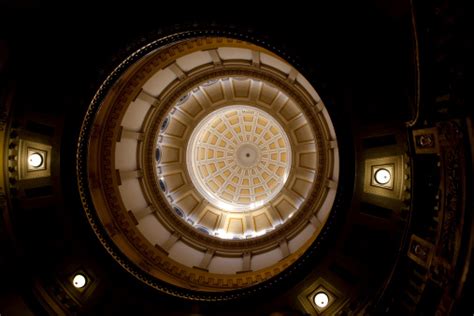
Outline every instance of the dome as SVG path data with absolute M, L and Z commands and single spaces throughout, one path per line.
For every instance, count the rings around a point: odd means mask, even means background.
M 254 107 L 237 105 L 222 108 L 211 113 L 200 122 L 193 132 L 187 146 L 187 166 L 193 183 L 200 193 L 204 196 L 215 206 L 228 211 L 251 211 L 268 203 L 280 192 L 287 180 L 291 166 L 291 148 L 288 137 L 280 124 L 269 114 Z
M 182 41 L 154 42 L 131 55 L 109 78 L 100 89 L 89 109 L 90 116 L 83 127 L 84 138 L 89 140 L 85 153 L 88 163 L 86 188 L 92 199 L 84 205 L 101 240 L 111 239 L 120 252 L 110 251 L 119 262 L 131 261 L 132 265 L 123 263 L 123 267 L 151 286 L 167 292 L 167 286 L 157 285 L 156 280 L 188 290 L 208 293 L 222 293 L 253 287 L 280 274 L 302 256 L 323 230 L 335 199 L 339 172 L 339 158 L 335 131 L 325 105 L 314 88 L 296 68 L 276 54 L 258 45 L 230 38 L 208 37 L 191 37 Z
M 13 14 L 0 41 L 0 95 L 1 209 L 2 289 L 0 313 L 26 315 L 137 315 L 271 315 L 454 314 L 472 310 L 472 254 L 474 218 L 472 214 L 472 111 L 465 92 L 469 43 L 461 31 L 466 21 L 464 11 L 455 4 L 372 1 L 342 11 L 339 5 L 319 5 L 317 10 L 298 10 L 282 19 L 266 19 L 254 8 L 244 17 L 230 6 L 220 17 L 201 4 L 202 14 L 166 14 L 157 19 L 143 19 L 143 14 L 136 15 L 140 23 L 132 23 L 133 13 L 92 17 L 79 30 L 72 14 L 57 22 L 62 28 L 44 28 L 44 15 L 31 15 L 22 23 Z M 268 124 L 244 120 L 246 108 L 282 128 L 266 137 L 283 137 L 284 147 L 277 139 L 269 144 L 281 151 L 271 160 L 277 165 L 270 178 L 260 169 L 233 182 L 226 170 L 256 168 L 264 150 L 246 131 Z M 252 183 L 258 171 L 271 189 L 258 196 L 260 183 Z M 188 153 L 201 142 L 206 148 L 202 161 Z M 218 116 L 235 106 L 225 119 L 230 127 L 219 126 Z M 219 160 L 218 151 L 233 158 Z M 235 137 L 239 146 L 225 143 Z M 175 12 L 181 12 L 182 4 L 176 4 Z M 287 148 L 287 157 L 279 156 Z

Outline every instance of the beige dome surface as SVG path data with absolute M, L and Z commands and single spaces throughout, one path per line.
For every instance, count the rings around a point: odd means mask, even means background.
M 178 95 L 169 112 L 156 122 L 158 126 L 155 143 L 158 153 L 156 161 L 156 177 L 161 188 L 159 195 L 164 197 L 169 206 L 188 225 L 202 233 L 221 239 L 250 239 L 263 236 L 281 227 L 298 213 L 313 190 L 316 182 L 318 163 L 318 145 L 312 124 L 302 106 L 304 101 L 291 96 L 285 87 L 271 82 L 270 78 L 256 78 L 254 72 L 246 75 L 229 73 L 213 80 L 203 79 Z
M 229 211 L 240 211 L 253 210 L 267 203 L 279 193 L 288 178 L 291 166 L 291 150 L 288 138 L 280 124 L 266 112 L 251 106 L 236 105 L 222 108 L 209 114 L 194 131 L 187 149 L 187 162 L 192 180 L 198 191 L 217 207 Z
M 90 113 L 92 130 L 88 139 L 87 155 L 89 192 L 95 215 L 90 217 L 93 227 L 99 227 L 92 220 L 96 215 L 109 238 L 102 238 L 101 230 L 94 230 L 117 261 L 128 271 L 153 287 L 160 287 L 148 280 L 149 276 L 181 288 L 210 292 L 219 292 L 250 287 L 276 276 L 300 258 L 320 234 L 328 219 L 335 199 L 339 178 L 339 156 L 336 134 L 327 109 L 316 91 L 299 71 L 283 59 L 263 47 L 231 38 L 197 37 L 152 50 L 131 64 L 119 77 L 111 88 L 104 91 L 99 111 Z M 118 255 L 107 244 L 109 239 L 121 251 Z M 122 254 L 128 258 L 127 262 L 121 259 Z

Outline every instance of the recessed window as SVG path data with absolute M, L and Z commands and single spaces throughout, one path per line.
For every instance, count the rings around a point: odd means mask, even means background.
M 30 168 L 34 168 L 36 169 L 42 167 L 42 166 L 44 163 L 44 156 L 37 152 L 32 152 L 34 153 L 30 153 L 28 157 L 28 164 Z
M 159 182 L 160 187 L 163 192 L 166 192 L 166 185 L 164 180 L 162 179 L 160 179 Z
M 329 302 L 329 298 L 327 294 L 323 292 L 320 292 L 316 294 L 314 298 L 314 302 L 317 306 L 321 308 L 325 308 L 328 304 Z
M 198 229 L 197 230 L 203 233 L 208 234 L 209 234 L 209 230 L 207 228 L 200 226 L 196 228 Z
M 86 285 L 87 281 L 86 277 L 82 274 L 79 273 L 75 275 L 72 282 L 74 287 L 78 288 L 78 289 L 82 288 Z
M 176 105 L 178 106 L 183 104 L 184 103 L 189 99 L 190 95 L 190 93 L 188 93 L 184 95 L 179 98 L 179 100 L 178 100 Z
M 212 79 L 202 84 L 204 86 L 208 86 L 212 85 L 217 82 L 219 81 L 216 79 Z
M 182 218 L 184 218 L 185 214 L 184 213 L 180 208 L 176 207 L 174 207 L 174 210 L 177 215 Z
M 161 126 L 161 131 L 164 132 L 168 126 L 169 125 L 169 121 L 170 121 L 169 117 L 166 117 L 163 122 Z
M 375 181 L 380 184 L 386 184 L 390 182 L 391 178 L 391 174 L 387 169 L 383 168 L 381 168 L 375 172 Z
M 161 151 L 159 147 L 156 148 L 155 157 L 157 162 L 160 162 L 161 156 Z

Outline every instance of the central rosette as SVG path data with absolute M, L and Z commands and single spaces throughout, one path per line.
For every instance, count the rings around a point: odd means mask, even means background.
M 291 150 L 288 138 L 280 123 L 268 113 L 256 107 L 240 105 L 223 107 L 210 113 L 195 127 L 187 147 L 187 163 L 189 174 L 197 190 L 211 203 L 223 210 L 241 212 L 258 208 L 271 201 L 282 189 L 288 177 L 291 167 Z
M 239 166 L 242 168 L 249 168 L 257 166 L 261 159 L 261 152 L 259 147 L 254 144 L 250 143 L 243 143 L 238 146 L 234 154 L 234 158 Z

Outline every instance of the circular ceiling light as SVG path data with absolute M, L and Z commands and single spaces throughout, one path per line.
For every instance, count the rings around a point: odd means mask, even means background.
M 73 277 L 73 281 L 72 282 L 74 287 L 78 288 L 82 288 L 86 285 L 87 281 L 86 277 L 82 274 L 77 274 Z
M 33 168 L 38 168 L 42 166 L 44 160 L 42 155 L 36 152 L 32 153 L 28 156 L 28 165 Z
M 378 169 L 375 173 L 375 181 L 380 184 L 386 184 L 390 182 L 391 178 L 391 174 L 388 169 L 382 168 L 380 169 Z
M 287 181 L 291 167 L 291 148 L 289 140 L 284 129 L 276 119 L 261 109 L 251 106 L 235 105 L 225 107 L 212 112 L 205 117 L 194 130 L 187 147 L 187 167 L 194 185 L 203 196 L 215 206 L 226 211 L 235 212 L 243 212 L 259 208 L 271 201 L 281 190 Z
M 323 292 L 320 292 L 316 294 L 314 298 L 314 302 L 317 306 L 321 308 L 325 308 L 328 304 L 329 302 L 329 298 L 327 294 Z

